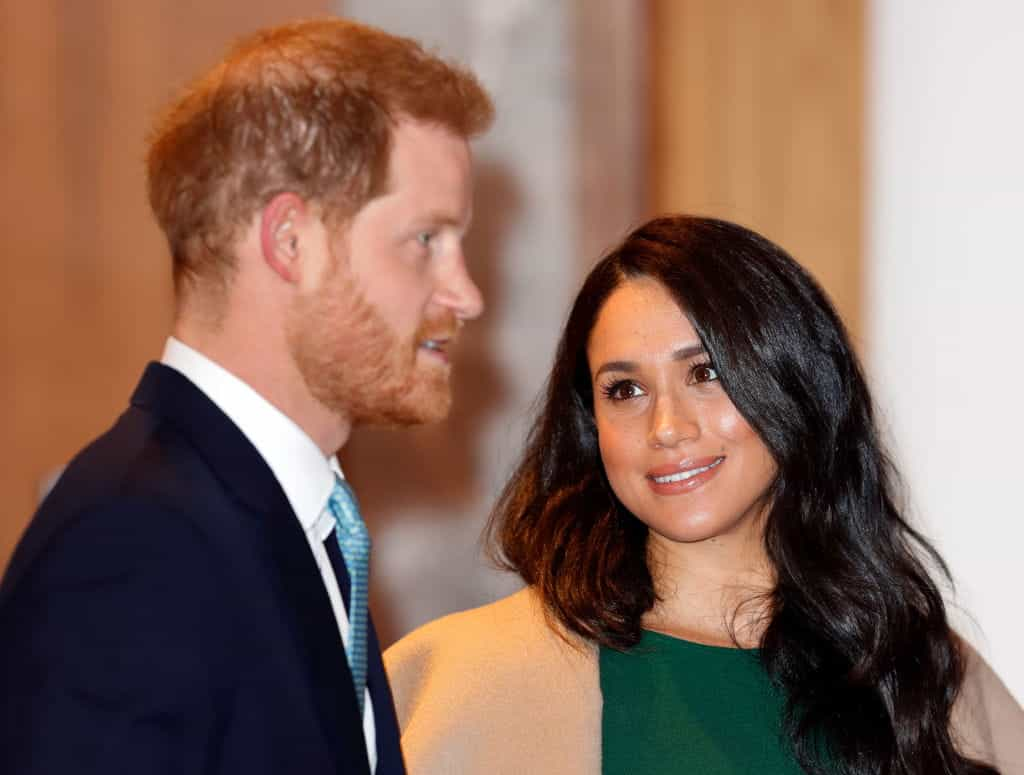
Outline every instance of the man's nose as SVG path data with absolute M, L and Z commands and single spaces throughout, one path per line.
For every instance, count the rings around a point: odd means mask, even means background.
M 452 309 L 458 319 L 463 321 L 475 319 L 481 315 L 485 305 L 481 291 L 470 276 L 464 257 L 460 253 L 450 270 L 446 274 L 439 292 L 439 301 L 445 306 Z

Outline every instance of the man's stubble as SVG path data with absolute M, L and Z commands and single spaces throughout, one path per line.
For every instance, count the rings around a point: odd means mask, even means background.
M 418 345 L 426 339 L 455 336 L 457 327 L 454 316 L 450 311 L 423 321 L 413 337 L 402 339 L 365 297 L 349 270 L 345 257 L 333 255 L 326 279 L 319 288 L 297 300 L 288 319 L 286 332 L 292 356 L 311 394 L 331 411 L 348 418 L 353 425 L 407 426 L 438 421 L 447 416 L 452 401 L 448 369 L 439 364 L 420 365 L 417 361 Z

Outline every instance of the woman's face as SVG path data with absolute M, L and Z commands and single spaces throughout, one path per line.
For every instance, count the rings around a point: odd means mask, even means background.
M 603 464 L 610 484 L 621 502 L 657 536 L 678 543 L 716 541 L 727 536 L 760 540 L 766 494 L 777 471 L 768 449 L 726 395 L 693 327 L 676 302 L 659 282 L 646 278 L 624 281 L 607 299 L 592 330 L 587 351 L 594 396 L 594 410 Z

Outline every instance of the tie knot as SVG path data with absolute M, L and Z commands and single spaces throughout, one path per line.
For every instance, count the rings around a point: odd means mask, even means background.
M 358 511 L 358 503 L 355 494 L 353 490 L 346 480 L 335 474 L 334 477 L 334 486 L 329 499 L 349 504 Z
M 358 543 L 366 542 L 368 548 L 369 540 L 367 529 L 359 511 L 358 505 L 354 492 L 347 482 L 336 475 L 334 488 L 328 500 L 328 508 L 335 519 L 340 540 L 343 544 L 343 549 L 347 538 Z

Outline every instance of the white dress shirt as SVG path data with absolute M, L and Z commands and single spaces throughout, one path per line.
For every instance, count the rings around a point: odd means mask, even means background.
M 313 441 L 300 427 L 247 384 L 202 354 L 171 336 L 165 344 L 162 363 L 182 373 L 231 419 L 257 450 L 273 473 L 285 494 L 305 534 L 328 595 L 343 643 L 348 646 L 350 626 L 338 583 L 324 545 L 325 540 L 334 531 L 335 521 L 326 505 L 334 486 L 334 474 L 343 475 L 335 457 L 327 458 Z M 364 696 L 364 731 L 371 772 L 375 771 L 377 757 L 374 713 L 367 689 Z M 343 651 L 338 659 L 346 659 Z

